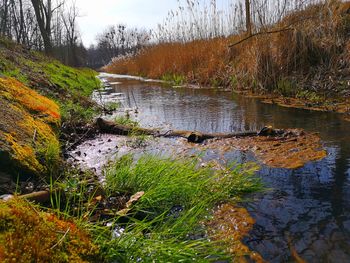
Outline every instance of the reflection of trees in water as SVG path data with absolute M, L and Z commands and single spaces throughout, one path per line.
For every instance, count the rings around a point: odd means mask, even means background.
M 147 125 L 157 116 L 159 123 L 170 122 L 175 129 L 182 129 L 195 130 L 209 132 L 224 132 L 248 130 L 256 129 L 254 124 L 251 128 L 246 124 L 255 122 L 246 122 L 245 115 L 244 105 L 237 105 L 231 101 L 232 94 L 228 92 L 219 92 L 219 97 L 216 90 L 170 89 L 172 88 L 151 87 L 147 84 L 142 84 L 142 86 L 129 85 L 118 88 L 118 92 L 125 92 L 126 104 L 134 106 L 132 99 L 132 92 L 138 104 L 141 109 L 140 116 L 141 123 Z

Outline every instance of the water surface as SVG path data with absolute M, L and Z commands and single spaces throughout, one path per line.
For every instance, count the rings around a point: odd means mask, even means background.
M 267 260 L 271 262 L 283 262 L 294 261 L 290 251 L 295 251 L 300 257 L 309 262 L 350 262 L 350 122 L 343 121 L 338 114 L 315 112 L 300 109 L 284 108 L 274 105 L 264 104 L 255 99 L 245 98 L 227 91 L 208 89 L 194 89 L 163 87 L 159 83 L 143 82 L 133 79 L 117 79 L 110 80 L 116 84 L 103 93 L 104 98 L 122 101 L 123 106 L 132 109 L 142 126 L 149 127 L 162 127 L 168 129 L 176 129 L 195 130 L 205 132 L 227 132 L 257 130 L 266 125 L 271 125 L 276 128 L 302 128 L 310 132 L 318 132 L 321 137 L 328 152 L 328 156 L 323 160 L 309 163 L 302 168 L 294 170 L 280 169 L 274 169 L 263 166 L 258 173 L 267 187 L 272 189 L 266 193 L 255 195 L 252 201 L 246 205 L 256 222 L 255 227 L 244 241 L 250 248 L 258 252 Z M 228 162 L 237 159 L 244 160 L 241 155 L 234 153 L 225 155 Z

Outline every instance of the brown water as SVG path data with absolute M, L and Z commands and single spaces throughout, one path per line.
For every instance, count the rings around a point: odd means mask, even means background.
M 246 205 L 256 222 L 253 230 L 244 242 L 253 250 L 257 251 L 269 262 L 285 262 L 294 261 L 290 251 L 295 250 L 300 257 L 308 262 L 350 262 L 350 122 L 343 121 L 338 114 L 314 112 L 298 109 L 284 108 L 274 105 L 263 104 L 257 100 L 242 97 L 229 92 L 210 89 L 194 89 L 163 87 L 159 84 L 130 80 L 116 79 L 120 83 L 103 92 L 102 97 L 108 100 L 119 100 L 125 106 L 131 109 L 137 108 L 138 113 L 134 114 L 142 126 L 194 130 L 206 132 L 224 132 L 256 130 L 268 124 L 278 128 L 302 128 L 308 131 L 319 133 L 329 154 L 324 160 L 309 163 L 304 167 L 296 170 L 274 169 L 263 166 L 257 175 L 261 177 L 266 186 L 272 189 L 266 193 L 254 195 Z M 226 161 L 238 160 L 245 161 L 255 157 L 237 152 L 225 154 Z M 218 158 L 217 153 L 214 151 L 205 153 L 204 158 Z

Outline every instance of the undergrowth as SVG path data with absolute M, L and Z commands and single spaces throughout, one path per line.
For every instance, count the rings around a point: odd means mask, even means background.
M 243 200 L 244 194 L 262 190 L 261 182 L 253 175 L 257 167 L 253 164 L 239 165 L 233 164 L 225 168 L 219 168 L 215 164 L 202 167 L 194 160 L 162 158 L 158 156 L 144 155 L 136 159 L 131 155 L 126 155 L 106 168 L 106 183 L 104 187 L 94 180 L 94 174 L 82 173 L 73 169 L 59 181 L 51 181 L 51 208 L 43 208 L 17 198 L 12 199 L 7 202 L 0 201 L 0 258 L 4 263 L 15 259 L 25 263 L 31 260 L 38 262 L 185 262 L 217 262 L 221 260 L 231 260 L 235 255 L 230 254 L 228 243 L 224 240 L 216 239 L 208 233 L 206 222 L 212 220 L 213 210 L 219 203 L 235 203 Z M 136 193 L 143 193 L 129 206 L 125 206 L 127 200 Z

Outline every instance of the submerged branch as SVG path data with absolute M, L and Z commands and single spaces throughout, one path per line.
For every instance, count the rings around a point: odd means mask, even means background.
M 259 134 L 261 134 L 256 131 L 252 131 L 235 133 L 203 133 L 195 131 L 177 130 L 171 130 L 163 133 L 158 129 L 151 129 L 135 127 L 117 124 L 113 122 L 105 120 L 99 117 L 96 121 L 96 125 L 100 131 L 100 132 L 105 133 L 120 135 L 128 135 L 132 134 L 137 135 L 151 135 L 157 137 L 179 137 L 186 138 L 189 142 L 196 143 L 200 143 L 208 139 L 221 138 L 246 137 L 251 136 L 256 136 Z

